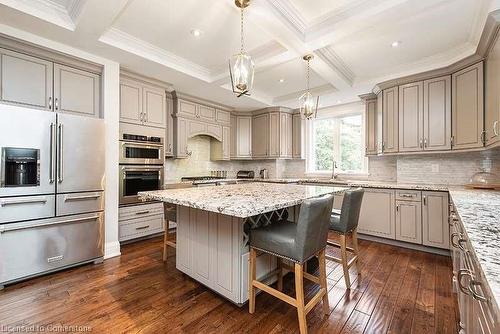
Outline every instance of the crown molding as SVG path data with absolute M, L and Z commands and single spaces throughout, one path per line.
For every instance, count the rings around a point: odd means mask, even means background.
M 99 38 L 99 41 L 112 46 L 139 56 L 143 58 L 163 65 L 197 78 L 206 82 L 212 82 L 211 71 L 207 68 L 174 54 L 154 45 L 144 41 L 120 30 L 112 27 Z
M 172 97 L 175 99 L 180 99 L 189 101 L 195 103 L 200 104 L 222 110 L 232 112 L 235 108 L 208 100 L 204 99 L 191 95 L 180 92 L 176 90 L 175 89 L 172 93 Z
M 87 0 L 70 0 L 67 6 L 62 5 L 59 3 L 49 0 L 39 0 L 35 1 L 31 0 L 0 0 L 0 4 L 10 7 L 30 15 L 68 30 L 73 31 L 76 29 L 76 23 L 81 12 Z
M 133 80 L 140 81 L 146 84 L 156 86 L 166 90 L 168 92 L 172 92 L 174 89 L 172 84 L 164 81 L 153 78 L 147 77 L 143 75 L 129 70 L 121 66 L 120 71 L 120 77 L 128 78 Z
M 349 83 L 352 87 L 355 79 L 355 74 L 334 51 L 332 46 L 327 46 L 317 50 L 314 53 L 333 69 L 335 71 L 341 75 L 345 81 Z

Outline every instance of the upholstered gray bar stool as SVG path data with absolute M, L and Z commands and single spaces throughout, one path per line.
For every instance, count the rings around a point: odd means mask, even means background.
M 286 221 L 280 221 L 273 224 L 255 229 L 250 231 L 249 282 L 249 312 L 253 314 L 255 310 L 255 296 L 256 288 L 266 292 L 280 299 L 297 308 L 300 333 L 307 333 L 306 315 L 314 306 L 322 300 L 324 313 L 328 316 L 329 310 L 326 277 L 326 269 L 325 250 L 327 242 L 330 216 L 333 204 L 333 195 L 329 195 L 304 201 L 301 205 L 297 223 Z M 278 269 L 271 274 L 278 274 L 277 290 L 256 280 L 256 250 L 278 256 Z M 295 272 L 295 285 L 296 297 L 292 298 L 282 292 L 283 282 L 283 269 L 288 269 Z M 304 300 L 303 277 L 321 286 L 318 292 L 306 305 Z M 317 255 L 319 259 L 319 277 L 309 274 L 303 270 L 305 261 Z M 289 266 L 282 263 L 282 258 L 294 262 L 294 267 Z
M 340 235 L 340 245 L 330 240 L 327 243 L 332 246 L 341 248 L 341 258 L 332 257 L 327 255 L 326 258 L 342 264 L 346 286 L 349 290 L 351 285 L 349 274 L 349 269 L 353 264 L 358 262 L 359 248 L 358 250 L 357 230 L 360 210 L 364 193 L 363 188 L 359 188 L 352 190 L 347 190 L 344 194 L 341 210 L 332 210 L 330 225 L 330 230 Z M 346 237 L 350 235 L 352 238 L 352 247 L 347 247 L 347 242 Z M 347 252 L 349 252 L 354 255 L 349 261 Z

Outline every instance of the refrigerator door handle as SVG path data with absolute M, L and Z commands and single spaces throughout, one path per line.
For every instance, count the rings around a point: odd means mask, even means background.
M 100 219 L 100 215 L 96 215 L 90 217 L 70 219 L 61 221 L 44 223 L 32 225 L 28 225 L 9 227 L 8 224 L 2 225 L 0 225 L 0 234 L 6 232 L 19 230 L 28 229 L 39 227 L 46 227 L 48 226 L 64 224 L 80 222 L 96 220 Z
M 63 159 L 64 161 L 63 154 L 63 124 L 59 123 L 58 128 L 58 173 L 57 180 L 58 178 L 58 183 L 62 183 L 64 179 L 63 174 L 64 176 L 64 172 L 63 168 L 64 164 Z
M 53 184 L 55 180 L 56 168 L 56 135 L 57 131 L 55 123 L 51 123 L 50 128 L 50 168 L 49 172 L 50 174 L 49 179 L 49 183 Z

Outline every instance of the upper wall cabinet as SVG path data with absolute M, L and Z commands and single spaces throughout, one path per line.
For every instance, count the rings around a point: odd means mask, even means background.
M 496 37 L 488 55 L 485 65 L 485 99 L 486 97 L 485 106 L 485 127 L 486 145 L 490 146 L 494 144 L 500 143 L 500 127 L 499 123 L 500 119 L 500 45 L 499 38 L 500 34 L 498 31 Z
M 303 149 L 304 143 L 303 126 L 303 121 L 299 113 L 292 114 L 292 157 L 295 159 L 303 159 L 304 151 L 304 147 Z
M 62 65 L 54 64 L 54 106 L 56 111 L 78 114 L 85 114 L 89 116 L 99 115 L 100 103 L 100 76 L 96 74 L 88 72 Z
M 252 154 L 253 158 L 291 158 L 292 156 L 293 145 L 292 134 L 292 124 L 293 126 L 292 114 L 286 112 L 267 110 L 252 117 Z
M 398 119 L 399 121 L 398 87 L 393 87 L 383 91 L 382 110 L 382 142 L 381 144 L 383 153 L 394 153 L 398 152 L 399 142 L 399 126 Z
M 120 81 L 120 121 L 128 123 L 150 126 L 162 128 L 166 128 L 167 118 L 166 93 L 165 88 L 153 86 L 131 78 L 122 77 Z
M 399 152 L 406 152 L 429 151 L 438 150 L 447 150 L 451 149 L 451 76 L 445 76 L 429 80 L 403 85 L 399 87 Z
M 231 159 L 252 159 L 252 116 L 248 115 L 232 115 L 231 118 Z
M 484 133 L 483 129 L 484 121 L 483 90 L 483 61 L 452 74 L 452 149 L 464 149 L 479 148 L 484 146 Z
M 5 49 L 0 49 L 0 98 L 0 102 L 44 110 L 76 114 L 94 117 L 100 117 L 100 104 L 101 78 L 99 74 L 70 67 Z
M 367 99 L 365 105 L 365 155 L 372 155 L 377 154 L 377 147 L 376 142 L 377 140 L 376 129 L 377 121 L 376 123 L 377 111 L 377 99 Z

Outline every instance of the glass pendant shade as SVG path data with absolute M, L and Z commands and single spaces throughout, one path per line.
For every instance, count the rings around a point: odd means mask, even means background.
M 229 67 L 231 79 L 232 89 L 234 93 L 238 94 L 238 96 L 245 95 L 251 95 L 249 93 L 253 86 L 254 76 L 254 69 L 255 65 L 251 57 L 243 52 L 233 56 L 229 61 Z
M 315 97 L 311 96 L 313 95 L 308 91 L 302 95 L 299 99 L 300 105 L 300 114 L 303 119 L 310 119 L 315 118 L 317 114 L 317 110 L 319 102 L 319 96 L 315 98 Z

